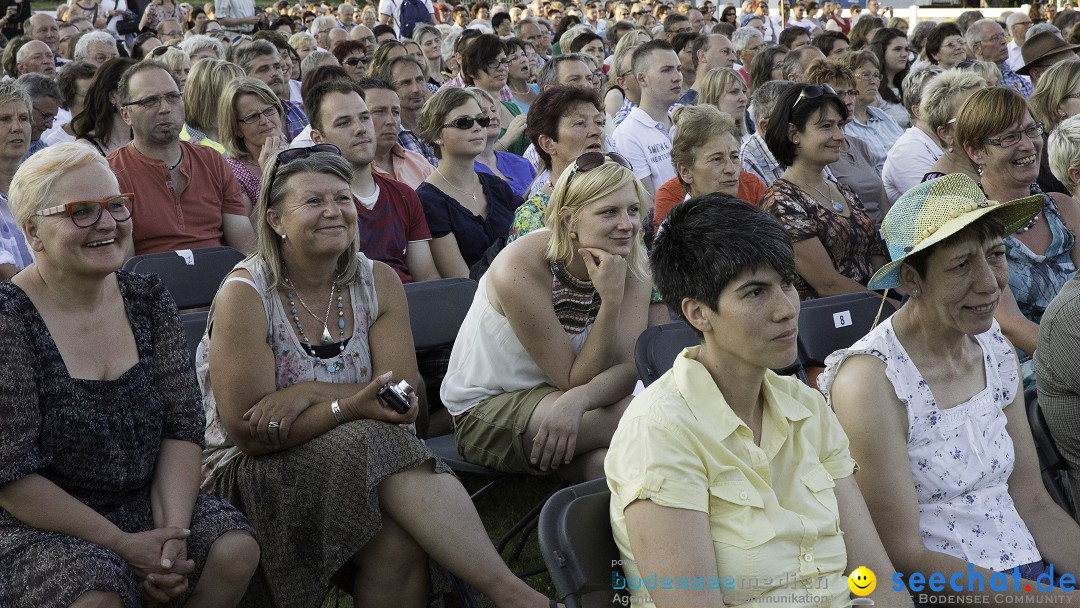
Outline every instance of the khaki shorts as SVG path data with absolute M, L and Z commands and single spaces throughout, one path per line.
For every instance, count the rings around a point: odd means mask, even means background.
M 527 473 L 533 475 L 543 475 L 548 474 L 530 465 L 523 441 L 523 437 L 528 423 L 541 399 L 559 390 L 547 384 L 488 398 L 455 418 L 454 431 L 458 452 L 468 462 L 509 473 Z

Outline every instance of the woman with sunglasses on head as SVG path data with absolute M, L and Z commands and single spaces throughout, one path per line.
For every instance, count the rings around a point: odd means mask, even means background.
M 845 137 L 843 123 L 848 118 L 847 107 L 829 85 L 807 85 L 797 84 L 782 93 L 773 110 L 764 139 L 769 149 L 781 165 L 789 168 L 770 186 L 761 202 L 762 208 L 779 218 L 793 241 L 797 274 L 795 285 L 802 299 L 867 291 L 865 285 L 874 271 L 886 262 L 884 246 L 872 221 L 851 189 L 826 177 L 823 172 L 826 166 L 839 160 Z
M 474 171 L 474 163 L 487 144 L 488 116 L 472 94 L 462 89 L 450 87 L 441 90 L 425 103 L 421 112 L 418 136 L 432 145 L 440 165 L 417 189 L 432 236 L 431 249 L 440 277 L 470 276 L 470 271 L 483 272 L 483 264 L 474 268 L 477 263 L 489 261 L 489 248 L 495 246 L 494 254 L 502 244 L 500 239 L 508 233 L 515 209 L 521 204 L 521 200 L 504 181 L 493 175 Z
M 385 385 L 402 381 L 416 386 L 417 372 L 406 299 L 396 272 L 358 252 L 357 209 L 350 191 L 351 167 L 334 145 L 289 149 L 267 160 L 257 212 L 259 241 L 257 252 L 236 266 L 217 293 L 206 333 L 196 355 L 207 418 L 206 487 L 245 510 L 260 531 L 264 544 L 260 573 L 244 597 L 249 606 L 319 606 L 332 586 L 351 592 L 354 606 L 425 606 L 448 588 L 440 563 L 483 591 L 500 606 L 546 606 L 548 600 L 513 575 L 494 550 L 465 489 L 407 426 L 417 417 L 417 396 L 407 391 L 392 399 L 378 395 Z
M 846 124 L 845 132 L 864 141 L 870 149 L 876 170 L 880 174 L 889 151 L 898 138 L 902 135 L 903 129 L 882 109 L 874 105 L 878 98 L 878 87 L 882 77 L 879 59 L 869 50 L 861 50 L 842 54 L 835 59 L 854 74 L 856 92 L 854 110 Z
M 284 109 L 277 95 L 258 79 L 247 77 L 228 82 L 219 99 L 220 134 L 228 162 L 244 194 L 244 202 L 247 214 L 251 215 L 261 187 L 262 169 L 268 158 L 288 146 L 281 129 L 284 122 Z
M 483 276 L 452 353 L 440 395 L 453 417 L 458 450 L 466 460 L 501 471 L 539 475 L 556 471 L 568 481 L 601 478 L 605 451 L 638 376 L 632 359 L 636 337 L 645 329 L 650 287 L 641 229 L 641 211 L 649 204 L 648 196 L 621 157 L 590 151 L 580 156 L 558 180 L 545 211 L 546 229 L 534 231 L 506 247 Z
M 199 395 L 176 306 L 159 277 L 119 271 L 130 246 L 132 194 L 122 194 L 105 158 L 85 143 L 70 142 L 48 147 L 23 163 L 10 185 L 12 211 L 34 255 L 34 263 L 0 286 L 0 335 L 5 336 L 0 371 L 0 510 L 0 604 L 7 606 L 142 606 L 146 604 L 228 607 L 237 605 L 259 561 L 260 550 L 250 523 L 232 504 L 199 491 L 204 422 Z
M 1011 276 L 1003 239 L 1022 227 L 1044 206 L 1040 196 L 1001 200 L 985 194 L 967 176 L 953 174 L 919 184 L 899 198 L 882 224 L 892 261 L 876 272 L 869 285 L 876 289 L 901 289 L 910 296 L 901 308 L 855 344 L 830 355 L 818 382 L 850 440 L 851 455 L 860 463 L 859 487 L 891 561 L 925 606 L 944 605 L 1016 606 L 1031 603 L 1069 603 L 1077 593 L 1054 588 L 1058 575 L 1080 570 L 1080 527 L 1047 495 L 1027 417 L 1016 353 L 994 318 Z M 1008 593 L 986 594 L 974 581 L 1008 580 Z M 915 571 L 946 581 L 964 580 L 964 584 L 916 586 Z
M 1076 247 L 1076 234 L 1080 233 L 1080 210 L 1066 193 L 1043 193 L 1035 182 L 1039 172 L 1039 160 L 1044 151 L 1043 126 L 1032 117 L 1027 102 L 1020 93 L 1007 86 L 975 91 L 958 111 L 955 131 L 958 148 L 962 148 L 979 176 L 982 189 L 990 199 L 1001 201 L 1012 200 L 1038 194 L 1044 202 L 1044 208 L 1026 224 L 1005 238 L 1009 290 L 1005 293 L 995 315 L 1005 335 L 1021 352 L 1021 370 L 1026 389 L 1034 386 L 1034 374 L 1030 357 L 1036 348 L 1039 325 L 1043 312 L 1064 284 L 1080 266 L 1080 247 Z
M 884 28 L 877 31 L 868 48 L 875 54 L 881 67 L 882 77 L 878 86 L 878 97 L 875 105 L 883 110 L 903 129 L 910 127 L 910 118 L 902 100 L 903 91 L 902 82 L 909 72 L 911 51 L 906 34 L 898 29 Z
M 511 62 L 507 57 L 507 47 L 496 35 L 485 34 L 477 37 L 466 46 L 461 53 L 461 73 L 464 84 L 482 89 L 495 99 L 501 99 L 500 94 L 507 83 Z M 512 138 L 509 146 L 498 146 L 504 151 L 522 155 L 530 144 L 524 136 L 526 116 L 518 105 L 511 101 L 504 101 L 499 104 L 499 116 L 503 131 L 500 134 L 500 141 L 509 132 Z

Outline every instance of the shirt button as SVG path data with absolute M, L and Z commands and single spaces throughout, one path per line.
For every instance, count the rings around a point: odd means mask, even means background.
M 813 555 L 809 553 L 805 553 L 803 557 L 806 562 L 810 562 L 813 561 Z
M 741 500 L 746 500 L 748 499 L 748 495 L 747 492 L 741 492 L 739 496 Z
M 834 479 L 832 475 L 831 474 L 827 474 L 826 476 L 829 481 L 834 481 Z

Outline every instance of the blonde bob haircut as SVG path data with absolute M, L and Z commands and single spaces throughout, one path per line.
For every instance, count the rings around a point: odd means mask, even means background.
M 339 178 L 348 184 L 352 181 L 352 169 L 350 163 L 338 154 L 319 152 L 277 167 L 277 153 L 268 159 L 263 168 L 263 178 L 256 210 L 258 243 L 256 250 L 248 259 L 264 261 L 270 271 L 270 288 L 274 289 L 283 286 L 287 275 L 281 250 L 283 243 L 282 239 L 269 224 L 268 213 L 271 209 L 281 215 L 289 192 L 289 180 L 299 173 L 312 173 Z M 347 247 L 338 259 L 335 283 L 340 289 L 354 281 L 358 268 L 359 234 L 358 227 L 354 226 L 353 233 Z
M 712 68 L 702 79 L 699 91 L 699 104 L 710 105 L 718 108 L 722 97 L 734 87 L 740 87 L 747 92 L 746 80 L 737 72 L 729 68 Z M 736 139 L 741 142 L 741 138 L 745 131 L 744 120 L 744 116 L 731 116 L 738 128 Z
M 642 213 L 649 207 L 652 199 L 636 179 L 632 171 L 605 157 L 604 163 L 593 170 L 578 172 L 576 162 L 564 171 L 555 185 L 544 213 L 545 224 L 551 231 L 545 256 L 550 261 L 568 264 L 573 258 L 577 247 L 571 236 L 572 226 L 577 224 L 583 212 L 591 203 L 628 185 L 633 185 Z M 629 268 L 639 278 L 648 277 L 648 263 L 642 239 L 639 234 L 634 236 L 630 255 L 627 260 Z M 564 209 L 569 213 L 569 226 L 559 219 Z
M 189 125 L 204 133 L 211 133 L 218 131 L 218 102 L 221 92 L 229 82 L 244 77 L 246 73 L 237 65 L 227 61 L 208 58 L 195 63 L 190 72 L 183 91 L 186 119 Z
M 695 106 L 682 106 L 675 109 L 673 115 L 676 127 L 671 153 L 671 160 L 682 183 L 680 167 L 689 168 L 693 166 L 697 155 L 711 138 L 727 133 L 735 138 L 736 144 L 740 144 L 741 132 L 734 118 L 716 108 L 715 106 L 700 103 Z M 709 70 L 711 74 L 719 69 Z M 687 183 L 683 182 L 684 189 Z
M 954 131 L 957 143 L 966 149 L 981 150 L 985 148 L 982 140 L 994 137 L 1011 129 L 1029 114 L 1029 108 L 1023 95 L 1011 87 L 999 86 L 976 91 L 964 102 L 958 112 Z
M 219 142 L 224 148 L 229 157 L 235 159 L 249 158 L 250 155 L 244 143 L 241 127 L 241 122 L 236 109 L 237 102 L 242 95 L 249 95 L 253 96 L 263 103 L 276 109 L 280 121 L 284 122 L 284 109 L 277 95 L 262 81 L 249 77 L 245 77 L 228 82 L 221 94 L 218 106 L 218 114 Z
M 958 110 L 957 100 L 965 93 L 985 88 L 987 84 L 985 79 L 972 71 L 948 70 L 934 78 L 925 86 L 920 103 L 920 115 L 935 134 L 938 128 L 946 127 L 949 121 L 955 117 Z
M 59 201 L 54 199 L 55 188 L 65 173 L 77 170 L 89 165 L 98 164 L 107 172 L 114 189 L 119 193 L 119 185 L 105 157 L 89 144 L 82 142 L 67 142 L 59 144 L 52 145 L 35 154 L 21 164 L 12 179 L 9 190 L 9 206 L 16 223 L 21 227 L 40 210 L 72 201 Z
M 1059 107 L 1064 100 L 1066 95 L 1072 92 L 1080 83 L 1080 61 L 1065 61 L 1054 65 L 1040 76 L 1034 92 L 1029 101 L 1032 113 L 1037 120 L 1042 122 L 1047 132 L 1054 130 L 1065 117 L 1059 113 Z
M 179 78 L 184 62 L 187 61 L 190 69 L 190 58 L 186 52 L 177 46 L 172 46 L 160 54 L 155 56 L 148 56 L 143 61 L 156 61 L 164 64 L 173 75 Z
M 1069 175 L 1069 169 L 1080 166 L 1080 116 L 1074 116 L 1065 119 L 1049 134 L 1048 155 L 1050 168 L 1054 176 L 1072 193 L 1076 192 L 1077 184 L 1073 182 Z

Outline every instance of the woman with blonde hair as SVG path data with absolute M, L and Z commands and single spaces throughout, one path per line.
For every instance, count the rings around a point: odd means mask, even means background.
M 1080 113 L 1080 61 L 1065 61 L 1054 65 L 1042 74 L 1029 101 L 1029 106 L 1034 117 L 1044 125 L 1044 151 L 1050 133 L 1065 119 Z M 1050 170 L 1049 154 L 1043 154 L 1040 160 L 1040 170 L 1038 182 L 1045 192 L 1068 192 L 1066 185 L 1057 179 Z
M 978 182 L 978 175 L 962 147 L 957 144 L 955 134 L 956 118 L 960 108 L 971 94 L 988 86 L 987 82 L 980 76 L 970 71 L 949 70 L 936 78 L 927 85 L 920 104 L 920 112 L 923 119 L 941 143 L 942 155 L 923 176 L 921 182 L 952 173 L 961 173 Z
M 145 60 L 157 61 L 165 65 L 178 82 L 178 87 L 182 93 L 190 73 L 191 67 L 191 62 L 187 52 L 176 46 L 160 46 L 151 51 Z
M 713 68 L 703 77 L 699 87 L 699 104 L 714 106 L 732 118 L 738 128 L 740 143 L 744 142 L 749 136 L 745 124 L 745 115 L 748 101 L 746 81 L 739 73 L 729 68 Z
M 677 175 L 663 184 L 656 193 L 652 220 L 655 231 L 663 221 L 672 207 L 686 199 L 718 192 L 739 198 L 757 206 L 767 189 L 761 180 L 749 171 L 742 171 L 740 151 L 741 129 L 733 117 L 702 101 L 696 106 L 677 107 L 673 113 L 675 132 L 671 156 Z M 740 83 L 745 81 L 735 72 Z M 709 74 L 720 71 L 714 68 Z
M 245 76 L 243 70 L 235 64 L 224 60 L 206 59 L 197 62 L 189 74 L 187 85 L 184 90 L 185 124 L 180 134 L 181 140 L 210 147 L 224 154 L 226 149 L 219 143 L 219 97 L 227 84 Z
M 250 77 L 230 81 L 222 91 L 218 106 L 219 130 L 227 161 L 243 191 L 245 207 L 249 216 L 258 198 L 262 177 L 262 169 L 268 158 L 285 147 L 287 143 L 282 133 L 284 121 L 284 109 L 277 95 L 261 81 Z
M 295 50 L 299 57 L 301 63 L 311 53 L 318 50 L 318 45 L 313 36 L 306 32 L 298 32 L 289 37 L 288 41 L 289 45 Z
M 481 280 L 450 359 L 440 395 L 454 419 L 458 450 L 466 460 L 503 471 L 539 475 L 557 470 L 561 477 L 575 481 L 603 477 L 603 457 L 637 379 L 633 355 L 635 339 L 645 329 L 650 288 L 645 250 L 641 237 L 642 214 L 650 198 L 620 155 L 586 152 L 558 180 L 545 213 L 546 229 L 534 231 L 513 242 L 497 256 Z
M 412 40 L 420 45 L 424 57 L 425 71 L 430 85 L 441 86 L 446 80 L 442 75 L 446 69 L 441 55 L 442 35 L 438 28 L 429 24 L 417 24 L 413 32 Z

